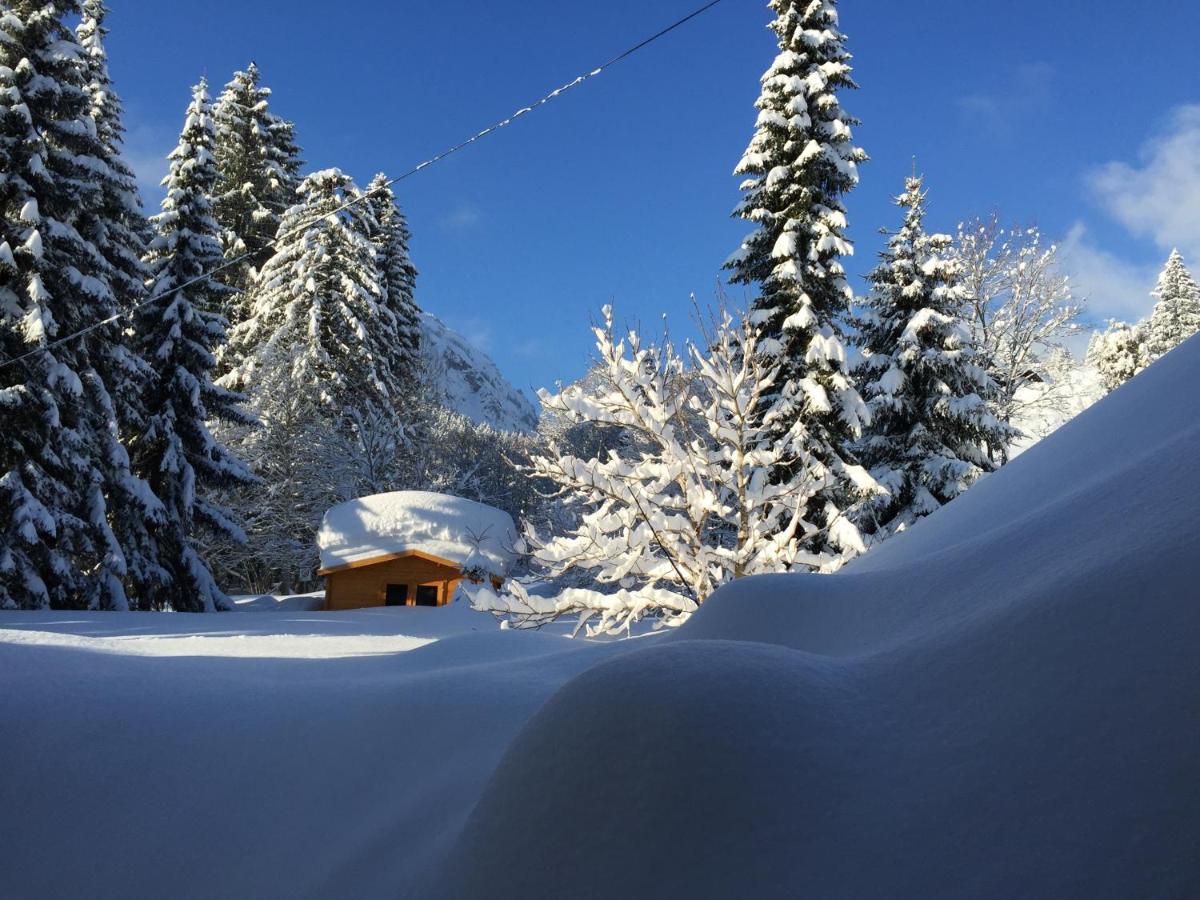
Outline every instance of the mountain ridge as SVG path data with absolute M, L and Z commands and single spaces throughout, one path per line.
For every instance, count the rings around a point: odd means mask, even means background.
M 538 429 L 539 413 L 527 397 L 504 376 L 488 354 L 475 346 L 432 313 L 421 312 L 421 357 L 427 380 L 432 387 L 436 401 L 480 424 L 486 424 L 500 431 L 531 433 Z

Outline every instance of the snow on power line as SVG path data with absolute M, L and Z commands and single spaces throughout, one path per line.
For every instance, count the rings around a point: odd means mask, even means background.
M 429 158 L 389 181 L 353 198 L 326 215 L 336 215 L 356 204 L 363 202 L 373 194 L 408 178 L 460 151 L 495 132 L 506 127 L 588 80 L 597 76 L 637 52 L 669 34 L 719 4 L 722 0 L 712 0 L 708 3 L 593 69 L 560 86 L 531 104 L 520 108 L 511 115 L 477 132 L 464 140 Z M 249 252 L 226 261 L 219 266 L 180 284 L 168 292 L 154 296 L 144 302 L 87 326 L 61 338 L 57 338 L 23 354 L 0 362 L 0 371 L 31 358 L 40 353 L 84 336 L 98 329 L 115 323 L 148 305 L 162 301 L 165 297 L 208 279 L 245 261 L 254 254 Z M 288 233 L 278 235 L 265 246 L 273 249 L 283 240 L 310 227 L 315 221 L 302 224 Z

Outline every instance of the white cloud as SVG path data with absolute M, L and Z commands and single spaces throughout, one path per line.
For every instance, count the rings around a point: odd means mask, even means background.
M 469 230 L 480 224 L 483 218 L 482 210 L 472 204 L 462 204 L 451 212 L 441 217 L 439 224 L 444 231 L 459 232 Z
M 541 338 L 534 336 L 530 336 L 516 345 L 512 350 L 518 357 L 529 358 L 535 357 L 541 354 L 545 351 L 545 345 Z
M 968 121 L 983 128 L 996 137 L 1006 138 L 1014 136 L 1019 125 L 1027 118 L 1049 110 L 1053 97 L 1054 68 L 1050 64 L 1040 62 L 1019 65 L 1006 87 L 994 92 L 972 94 L 960 99 L 959 106 Z
M 1059 245 L 1059 252 L 1064 270 L 1070 275 L 1073 292 L 1076 298 L 1088 300 L 1088 316 L 1097 322 L 1112 318 L 1130 321 L 1145 317 L 1151 311 L 1154 301 L 1150 294 L 1156 280 L 1158 268 L 1156 264 L 1142 265 L 1131 263 L 1094 244 L 1089 238 L 1084 223 L 1076 222 Z
M 1160 131 L 1141 147 L 1139 164 L 1114 161 L 1094 169 L 1087 175 L 1087 186 L 1106 212 L 1137 236 L 1151 238 L 1164 252 L 1176 246 L 1192 261 L 1200 264 L 1200 104 L 1176 107 Z
M 471 345 L 481 351 L 488 351 L 492 343 L 493 333 L 491 326 L 483 319 L 479 317 L 472 316 L 459 318 L 446 318 L 446 324 L 461 336 Z

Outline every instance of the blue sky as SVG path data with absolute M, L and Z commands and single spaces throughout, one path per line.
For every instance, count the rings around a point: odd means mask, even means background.
M 914 155 L 931 191 L 931 226 L 948 231 L 961 219 L 998 210 L 1005 219 L 1036 223 L 1061 245 L 1079 292 L 1090 296 L 1092 318 L 1141 316 L 1152 302 L 1147 294 L 1170 246 L 1178 245 L 1200 270 L 1200 68 L 1194 64 L 1200 12 L 1189 0 L 1159 0 L 1134 13 L 1127 4 L 1073 0 L 978 3 L 956 0 L 843 0 L 839 7 L 861 87 L 843 102 L 862 122 L 855 136 L 872 158 L 848 203 L 857 287 L 880 245 L 879 228 L 897 223 L 889 198 L 900 190 Z M 420 303 L 487 350 L 516 385 L 527 390 L 581 375 L 590 354 L 588 323 L 602 304 L 613 302 L 618 316 L 657 329 L 664 313 L 677 337 L 689 334 L 690 293 L 710 301 L 722 264 L 746 229 L 728 216 L 739 196 L 732 169 L 751 134 L 759 77 L 775 54 L 765 1 L 726 0 L 703 17 L 511 128 L 403 183 L 399 195 L 412 227 Z M 700 5 L 698 0 L 607 0 L 603 3 L 398 0 L 253 0 L 209 0 L 205 4 L 111 0 L 110 67 L 127 108 L 128 156 L 148 185 L 164 171 L 194 81 L 205 74 L 217 92 L 235 70 L 255 59 L 274 94 L 274 111 L 295 121 L 308 169 L 339 166 L 364 183 L 378 170 L 396 174 L 597 64 Z

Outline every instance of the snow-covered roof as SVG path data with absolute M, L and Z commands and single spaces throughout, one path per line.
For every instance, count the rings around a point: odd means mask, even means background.
M 519 539 L 512 519 L 507 513 L 480 503 L 448 495 L 417 491 L 404 491 L 379 494 L 348 501 L 332 508 L 326 513 L 317 537 L 322 568 L 330 569 L 393 554 L 416 551 L 440 558 L 457 565 L 483 568 L 497 575 L 505 575 L 515 559 Z

